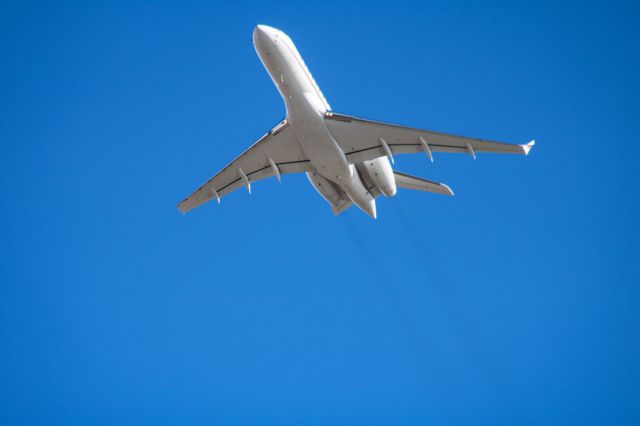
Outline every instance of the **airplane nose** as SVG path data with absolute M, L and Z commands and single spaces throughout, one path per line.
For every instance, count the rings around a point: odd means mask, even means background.
M 277 30 L 273 28 L 266 25 L 257 25 L 254 30 L 253 35 L 254 42 L 259 41 L 266 41 L 270 40 L 274 37 Z

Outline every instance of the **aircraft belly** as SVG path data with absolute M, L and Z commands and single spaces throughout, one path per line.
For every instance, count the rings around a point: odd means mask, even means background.
M 290 103 L 288 121 L 301 147 L 317 171 L 327 178 L 339 184 L 343 183 L 352 175 L 345 155 L 329 131 L 321 115 L 310 105 L 302 105 L 298 109 L 294 98 Z
M 284 43 L 278 40 L 276 35 L 273 54 L 265 51 L 263 61 L 283 98 L 287 109 L 287 120 L 301 147 L 318 175 L 336 184 L 338 192 L 346 195 L 349 199 L 372 217 L 376 217 L 375 201 L 361 179 L 356 167 L 348 162 L 345 154 L 329 130 L 324 119 L 328 104 L 296 58 L 294 51 Z M 338 202 L 336 196 L 324 194 L 327 185 L 319 186 L 315 188 L 333 205 Z M 320 178 L 307 174 L 312 183 Z M 322 187 L 322 193 L 318 187 Z

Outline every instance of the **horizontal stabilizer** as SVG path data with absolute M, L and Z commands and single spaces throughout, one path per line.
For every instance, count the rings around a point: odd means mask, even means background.
M 394 171 L 394 175 L 397 187 L 408 189 L 442 194 L 451 196 L 455 194 L 452 191 L 447 185 L 412 176 L 401 172 Z

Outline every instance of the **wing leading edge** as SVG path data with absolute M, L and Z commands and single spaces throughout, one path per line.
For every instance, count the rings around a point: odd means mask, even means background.
M 350 162 L 358 162 L 371 160 L 385 155 L 424 152 L 432 159 L 432 152 L 468 153 L 475 158 L 476 152 L 503 153 L 520 154 L 527 155 L 535 143 L 534 141 L 521 145 L 459 136 L 385 123 L 330 112 L 326 112 L 325 121 L 332 134 L 345 153 Z
M 260 180 L 273 176 L 279 177 L 280 174 L 297 173 L 311 170 L 310 162 L 301 149 L 288 123 L 284 120 L 271 130 L 214 176 L 176 206 L 180 211 L 185 213 L 213 199 L 217 200 L 245 185 L 249 191 L 251 183 Z

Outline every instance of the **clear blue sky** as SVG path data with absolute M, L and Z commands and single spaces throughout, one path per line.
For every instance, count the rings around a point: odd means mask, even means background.
M 639 7 L 636 2 L 423 3 L 319 2 L 295 5 L 262 1 L 251 4 L 126 2 L 102 5 L 13 2 L 0 7 L 2 73 L 0 104 L 0 420 L 5 424 L 496 424 L 638 424 L 640 420 L 640 253 L 639 198 L 640 88 Z M 394 199 L 379 199 L 377 222 L 354 208 L 337 218 L 301 174 L 256 183 L 251 196 L 242 190 L 183 217 L 174 206 L 284 116 L 284 105 L 252 47 L 251 32 L 258 22 L 278 27 L 290 34 L 335 111 L 424 128 L 518 143 L 539 142 L 529 157 L 438 155 L 432 165 L 422 155 L 396 157 L 396 169 L 450 184 L 456 197 L 400 191 Z

